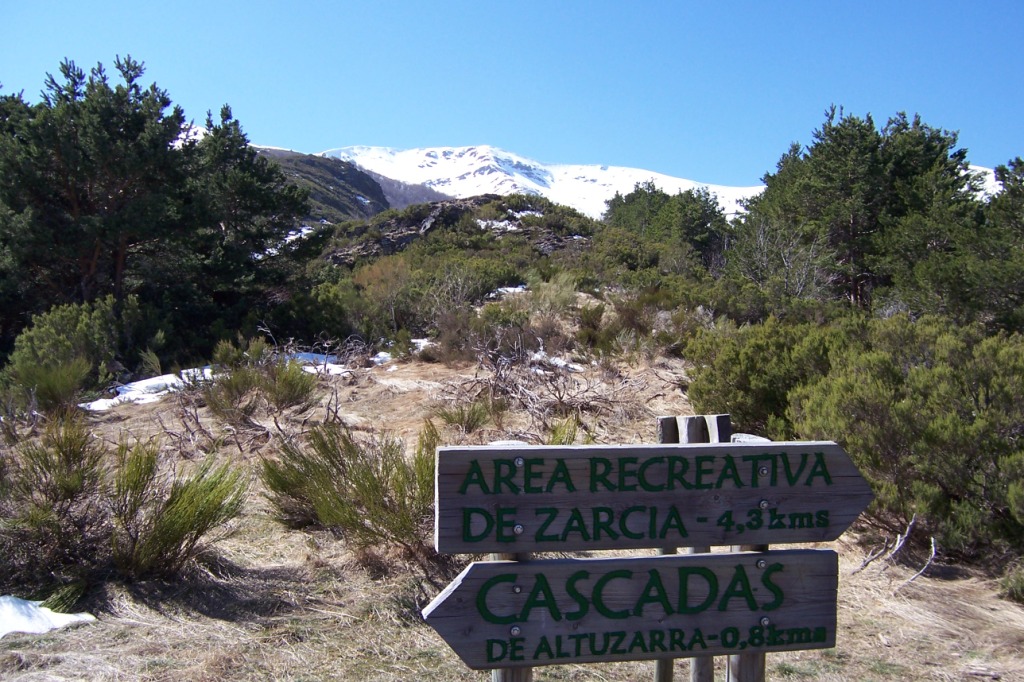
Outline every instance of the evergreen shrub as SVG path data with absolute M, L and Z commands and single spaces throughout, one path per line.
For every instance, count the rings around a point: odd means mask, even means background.
M 211 541 L 210 534 L 224 527 L 240 513 L 248 486 L 247 476 L 224 461 L 218 465 L 212 457 L 206 460 L 190 475 L 176 473 L 169 484 L 158 475 L 158 445 L 154 442 L 135 444 L 132 448 L 122 444 L 118 450 L 118 466 L 114 478 L 114 492 L 111 503 L 115 527 L 113 535 L 113 560 L 123 575 L 135 579 L 156 577 L 165 578 L 175 575 Z
M 118 304 L 112 296 L 91 303 L 60 305 L 32 318 L 32 323 L 18 335 L 4 372 L 6 382 L 19 389 L 22 403 L 48 412 L 74 405 L 81 390 L 102 388 L 112 377 L 117 367 L 122 343 L 130 334 L 138 314 L 138 303 L 132 298 Z
M 101 562 L 110 530 L 104 502 L 105 484 L 104 451 L 92 437 L 81 418 L 72 415 L 49 421 L 43 434 L 37 441 L 27 441 L 9 453 L 7 494 L 0 512 L 0 554 L 7 583 L 35 588 L 55 580 L 62 582 L 78 572 L 89 571 Z
M 34 595 L 69 588 L 66 594 L 54 598 L 62 603 L 81 593 L 89 583 L 118 575 L 129 578 L 171 578 L 216 537 L 210 537 L 238 514 L 248 485 L 244 474 L 226 463 L 205 462 L 191 475 L 162 476 L 158 466 L 158 444 L 154 441 L 120 446 L 114 454 L 92 435 L 80 415 L 68 414 L 49 420 L 41 437 L 0 454 L 0 591 Z
M 901 315 L 871 322 L 865 340 L 833 356 L 831 370 L 793 392 L 789 414 L 798 434 L 803 438 L 836 440 L 846 449 L 877 492 L 873 519 L 896 530 L 916 514 L 922 530 L 935 536 L 945 553 L 968 557 L 995 556 L 1024 551 L 1024 453 L 1020 441 L 1024 419 L 1024 336 L 1007 333 L 986 337 L 981 326 L 960 327 L 943 318 L 927 316 L 916 320 Z
M 779 441 L 789 438 L 795 433 L 787 411 L 792 390 L 827 373 L 832 352 L 841 352 L 850 334 L 856 334 L 857 318 L 827 328 L 811 324 L 786 324 L 770 316 L 763 324 L 737 326 L 726 319 L 709 328 L 699 329 L 684 351 L 684 357 L 691 361 L 689 397 L 696 413 L 729 413 L 737 430 L 763 435 Z
M 1024 605 L 1024 564 L 1018 561 L 1007 569 L 999 581 L 999 594 L 1004 598 L 1018 603 Z
M 481 400 L 471 402 L 440 406 L 434 409 L 434 413 L 441 421 L 450 426 L 457 427 L 465 436 L 480 429 L 488 422 L 491 412 L 487 403 Z
M 303 442 L 289 441 L 282 446 L 277 459 L 262 459 L 261 477 L 279 521 L 290 527 L 322 526 L 336 532 L 358 549 L 380 547 L 399 550 L 403 556 L 419 566 L 428 580 L 434 581 L 436 554 L 427 542 L 434 492 L 434 452 L 441 439 L 436 427 L 428 420 L 423 425 L 413 454 L 407 458 L 402 441 L 386 433 L 359 439 L 345 426 L 331 422 L 314 427 Z

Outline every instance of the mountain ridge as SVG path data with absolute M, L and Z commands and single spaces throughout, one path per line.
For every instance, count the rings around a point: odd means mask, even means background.
M 544 163 L 489 145 L 457 147 L 428 147 L 408 149 L 374 146 L 352 146 L 329 149 L 317 155 L 348 161 L 370 172 L 408 184 L 423 185 L 456 198 L 465 198 L 482 194 L 505 195 L 519 193 L 540 195 L 556 203 L 569 206 L 592 218 L 601 218 L 607 203 L 616 193 L 629 194 L 638 183 L 651 182 L 660 189 L 671 194 L 704 188 L 716 196 L 726 215 L 741 212 L 741 202 L 763 191 L 763 186 L 737 187 L 698 182 L 641 169 L 607 165 L 561 164 Z

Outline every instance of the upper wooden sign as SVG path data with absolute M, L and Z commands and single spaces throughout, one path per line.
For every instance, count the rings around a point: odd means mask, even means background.
M 471 564 L 424 610 L 425 619 L 471 668 L 531 666 L 566 663 L 654 659 L 833 647 L 836 633 L 837 554 L 830 550 L 785 550 L 779 551 L 598 559 L 572 559 L 517 562 L 487 562 Z
M 620 446 L 512 446 L 442 447 L 437 450 L 435 547 L 440 553 L 531 552 L 834 541 L 873 500 L 871 489 L 841 447 L 831 442 L 768 442 L 764 443 L 680 444 Z

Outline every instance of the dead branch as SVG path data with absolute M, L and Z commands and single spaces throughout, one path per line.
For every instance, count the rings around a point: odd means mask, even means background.
M 916 514 L 914 514 L 908 524 L 904 533 L 898 534 L 894 545 L 886 557 L 887 565 L 895 563 L 897 556 L 901 551 L 909 538 L 916 523 Z
M 875 550 L 871 551 L 867 557 L 863 561 L 858 568 L 854 569 L 851 573 L 851 575 L 855 575 L 865 569 L 870 564 L 890 550 L 891 546 L 888 537 L 883 542 L 882 546 Z
M 932 564 L 936 555 L 936 543 L 933 535 L 931 538 L 931 549 L 930 556 L 921 569 L 898 587 L 894 592 L 897 592 L 904 587 L 908 585 L 925 572 Z

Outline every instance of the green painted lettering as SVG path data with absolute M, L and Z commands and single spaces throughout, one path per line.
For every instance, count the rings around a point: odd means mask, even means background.
M 575 646 L 574 651 L 574 656 L 577 657 L 581 656 L 581 643 L 589 636 L 586 634 L 570 634 L 569 636 L 570 640 L 574 642 Z
M 721 489 L 726 480 L 732 480 L 734 488 L 742 488 L 744 485 L 740 477 L 735 461 L 731 455 L 725 455 L 723 459 L 723 465 L 717 481 L 714 487 Z
M 471 485 L 476 485 L 482 494 L 490 494 L 490 490 L 487 485 L 480 465 L 477 460 L 472 460 L 466 475 L 459 490 L 459 494 L 466 494 Z
M 503 660 L 508 654 L 508 645 L 504 640 L 492 639 L 486 640 L 487 662 L 491 663 Z
M 463 522 L 463 542 L 478 542 L 488 537 L 494 526 L 494 520 L 491 514 L 487 510 L 480 508 L 462 508 Z M 483 530 L 477 533 L 472 533 L 473 519 L 474 516 L 482 518 L 484 525 Z
M 587 571 L 577 571 L 570 576 L 566 582 L 566 591 L 568 595 L 579 607 L 577 610 L 564 614 L 567 621 L 575 621 L 584 617 L 587 613 L 589 609 L 589 603 L 585 596 L 577 589 L 576 583 L 581 580 L 585 580 L 589 579 L 590 573 Z
M 503 485 L 507 486 L 510 493 L 515 494 L 519 493 L 520 489 L 516 483 L 512 480 L 516 472 L 516 466 L 513 460 L 503 459 L 498 459 L 494 461 L 494 479 L 492 488 L 493 494 L 501 494 Z
M 809 528 L 814 528 L 814 518 L 813 513 L 809 512 L 805 513 L 792 513 L 789 515 L 790 521 L 790 529 Z
M 631 531 L 628 527 L 628 520 L 630 515 L 637 512 L 641 513 L 647 508 L 643 506 L 633 506 L 624 510 L 620 516 L 619 525 L 619 529 L 623 536 L 632 539 L 643 539 L 645 535 L 641 532 L 637 532 Z
M 769 454 L 762 454 L 760 455 L 746 455 L 741 458 L 742 462 L 751 462 L 751 476 L 750 474 L 751 487 L 756 488 L 760 487 L 762 477 L 760 471 L 763 465 L 768 467 L 769 471 L 769 477 L 768 485 L 775 486 L 777 482 L 777 468 L 775 455 Z
M 535 609 L 542 609 L 547 611 L 551 619 L 557 621 L 561 620 L 562 615 L 545 574 L 537 573 L 535 579 L 534 585 L 522 609 L 520 616 L 520 621 L 528 621 L 531 613 Z
M 556 534 L 546 534 L 546 532 L 560 511 L 556 508 L 537 508 L 534 515 L 545 515 L 546 519 L 542 523 L 535 536 L 536 542 L 546 542 L 559 541 L 560 537 Z
M 605 490 L 614 491 L 616 486 L 609 479 L 609 475 L 612 469 L 612 464 L 609 459 L 595 457 L 589 459 L 590 467 L 590 492 L 598 492 L 598 484 L 604 485 Z
M 678 567 L 679 596 L 676 611 L 682 614 L 694 614 L 705 610 L 712 604 L 718 594 L 718 579 L 714 572 L 704 567 Z M 691 589 L 690 580 L 692 576 L 703 580 L 705 584 L 702 588 Z M 690 596 L 692 592 L 697 597 L 703 596 L 703 601 L 695 605 L 690 605 Z
M 571 533 L 578 533 L 581 540 L 586 541 L 590 540 L 590 534 L 585 524 L 582 514 L 578 508 L 573 508 L 561 536 L 562 541 L 565 541 Z
M 548 659 L 553 659 L 555 656 L 546 635 L 541 635 L 540 640 L 531 659 L 535 661 L 541 658 L 541 654 L 546 654 Z
M 647 459 L 639 468 L 637 474 L 640 487 L 647 492 L 661 492 L 665 490 L 667 484 L 655 484 L 651 483 L 647 476 L 647 472 L 648 468 L 656 464 L 660 464 L 666 462 L 664 457 L 659 456 Z
M 544 462 L 543 458 L 529 458 L 524 461 L 524 470 L 523 491 L 526 493 L 540 493 L 544 491 L 542 487 L 534 484 L 534 480 L 542 478 L 544 472 L 535 470 L 535 467 L 539 467 L 543 466 Z
M 647 604 L 659 604 L 662 608 L 664 615 L 671 615 L 673 612 L 672 607 L 666 592 L 659 573 L 656 569 L 652 569 L 648 571 L 648 580 L 633 610 L 633 615 L 638 617 L 643 615 L 644 607 Z
M 684 640 L 685 633 L 684 630 L 673 628 L 669 630 L 669 651 L 686 651 L 686 646 Z
M 727 587 L 723 592 L 722 597 L 718 605 L 718 611 L 728 611 L 729 603 L 733 598 L 742 598 L 747 604 L 748 607 L 752 612 L 758 609 L 749 580 L 744 567 L 741 565 L 736 565 L 732 579 Z
M 660 651 L 664 652 L 667 651 L 664 640 L 665 640 L 665 632 L 662 630 L 653 630 L 649 632 L 650 636 L 650 645 L 649 649 L 651 652 Z
M 672 456 L 668 458 L 668 490 L 675 490 L 677 482 L 680 488 L 685 489 L 692 489 L 693 485 L 686 480 L 685 477 L 689 467 L 689 460 L 678 456 Z
M 712 454 L 695 457 L 695 479 L 694 488 L 699 489 L 710 489 L 715 486 L 710 480 L 705 481 L 705 477 L 710 478 L 713 474 L 715 458 Z
M 604 590 L 608 583 L 616 579 L 621 579 L 630 580 L 632 577 L 632 571 L 623 569 L 612 571 L 602 576 L 595 584 L 592 597 L 594 606 L 598 613 L 609 619 L 624 619 L 629 617 L 629 610 L 625 609 L 616 611 L 611 610 L 604 602 Z
M 604 531 L 610 539 L 617 539 L 620 535 L 611 527 L 614 520 L 614 511 L 609 507 L 596 507 L 592 509 L 593 525 L 593 540 L 600 540 L 602 531 Z
M 815 461 L 809 474 L 805 485 L 809 486 L 813 485 L 813 482 L 816 477 L 820 477 L 828 487 L 832 484 L 832 479 L 828 471 L 825 459 L 824 453 L 819 452 L 815 454 Z
M 812 632 L 810 628 L 790 628 L 786 630 L 787 642 L 789 645 L 798 644 L 804 644 L 811 643 L 812 639 Z
M 623 457 L 618 459 L 618 490 L 625 492 L 635 491 L 637 488 L 637 473 L 635 466 L 638 461 L 636 457 Z
M 678 510 L 674 505 L 671 505 L 666 518 L 662 525 L 658 535 L 658 539 L 666 539 L 671 531 L 675 532 L 675 536 L 682 538 L 689 537 L 684 523 Z
M 649 650 L 644 635 L 643 631 L 635 631 L 628 648 L 628 652 L 633 653 L 635 649 L 647 654 Z
M 803 453 L 800 458 L 800 465 L 795 474 L 792 472 L 790 464 L 790 456 L 786 453 L 781 453 L 781 458 L 786 479 L 789 485 L 792 486 L 796 485 L 807 464 L 807 453 Z
M 610 653 L 615 654 L 624 654 L 628 652 L 622 648 L 622 644 L 626 636 L 626 632 L 622 631 L 618 631 L 609 633 L 612 638 L 612 643 Z
M 772 580 L 772 576 L 776 573 L 782 571 L 784 567 L 781 563 L 776 563 L 768 566 L 763 572 L 761 576 L 762 585 L 770 591 L 774 597 L 772 601 L 762 605 L 761 608 L 766 611 L 771 611 L 777 609 L 783 604 L 784 596 L 783 590 L 776 584 Z
M 476 596 L 476 606 L 478 612 L 484 620 L 490 623 L 501 624 L 508 624 L 516 622 L 516 614 L 505 615 L 501 615 L 493 613 L 487 604 L 487 597 L 490 590 L 497 585 L 503 583 L 514 583 L 518 577 L 514 574 L 500 574 L 487 580 L 481 587 Z
M 499 542 L 514 542 L 516 538 L 513 530 L 515 523 L 514 516 L 516 512 L 516 508 L 502 507 L 496 510 L 496 532 L 495 539 Z
M 575 492 L 576 488 L 573 482 L 567 465 L 563 458 L 556 459 L 556 464 L 544 492 L 551 493 L 556 484 L 561 484 L 567 492 Z

